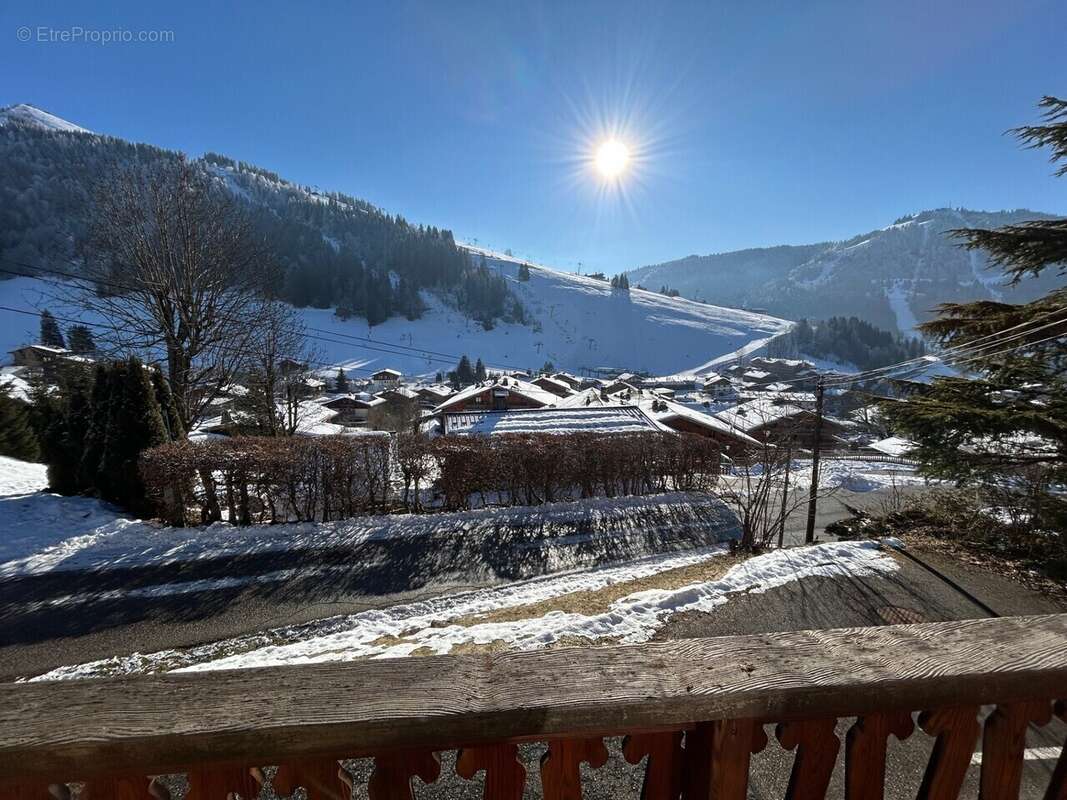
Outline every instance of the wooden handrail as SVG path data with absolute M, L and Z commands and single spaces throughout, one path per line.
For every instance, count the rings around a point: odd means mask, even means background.
M 315 764 L 329 772 L 338 758 L 375 756 L 382 771 L 392 762 L 433 771 L 417 754 L 464 748 L 460 765 L 472 773 L 483 763 L 508 764 L 505 748 L 521 741 L 550 740 L 548 776 L 564 781 L 580 760 L 599 759 L 602 736 L 629 734 L 627 758 L 659 752 L 658 786 L 673 785 L 663 767 L 685 730 L 688 759 L 706 744 L 710 759 L 723 748 L 738 756 L 755 748 L 764 722 L 779 723 L 778 740 L 819 774 L 833 768 L 838 743 L 832 724 L 836 717 L 860 717 L 847 746 L 875 756 L 890 732 L 903 736 L 915 710 L 924 731 L 941 736 L 974 723 L 978 706 L 996 704 L 1002 709 L 991 716 L 995 748 L 998 728 L 1018 737 L 1019 720 L 1048 720 L 1054 701 L 1067 697 L 1067 614 L 878 627 L 808 631 L 504 654 L 443 656 L 0 686 L 0 788 L 0 798 L 47 795 L 11 793 L 13 785 L 36 786 L 95 778 L 218 769 L 235 776 L 259 765 Z

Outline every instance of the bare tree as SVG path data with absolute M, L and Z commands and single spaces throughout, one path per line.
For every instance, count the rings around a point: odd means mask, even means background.
M 76 303 L 109 321 L 106 337 L 111 348 L 136 352 L 151 360 L 163 360 L 180 418 L 187 431 L 202 418 L 207 407 L 246 362 L 247 348 L 269 306 L 259 302 L 258 290 L 272 282 L 272 274 L 250 220 L 238 201 L 203 172 L 182 157 L 161 164 L 118 167 L 101 185 L 95 199 L 85 271 L 97 290 L 77 290 Z
M 299 425 L 301 408 L 300 403 L 304 393 L 304 382 L 309 375 L 309 364 L 314 356 L 308 351 L 304 324 L 295 310 L 289 305 L 276 301 L 264 301 L 256 313 L 261 322 L 250 338 L 248 345 L 247 381 L 249 390 L 249 409 L 261 430 L 272 436 L 293 435 Z
M 741 524 L 742 533 L 741 546 L 747 550 L 767 548 L 777 538 L 779 548 L 783 545 L 786 522 L 794 511 L 807 505 L 808 493 L 798 484 L 803 473 L 795 467 L 794 460 L 800 453 L 800 444 L 811 435 L 799 423 L 791 425 L 780 424 L 755 444 L 736 454 L 730 474 L 724 475 L 717 490 L 718 494 L 737 514 Z M 819 497 L 833 494 L 834 489 L 828 487 L 819 489 Z

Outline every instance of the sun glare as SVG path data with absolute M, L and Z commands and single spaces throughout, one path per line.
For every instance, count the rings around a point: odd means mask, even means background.
M 610 139 L 600 144 L 596 151 L 595 158 L 595 165 L 598 172 L 606 179 L 615 179 L 621 176 L 628 166 L 630 159 L 630 153 L 626 145 L 615 139 Z

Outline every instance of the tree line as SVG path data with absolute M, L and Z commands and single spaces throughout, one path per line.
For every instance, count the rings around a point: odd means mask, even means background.
M 850 364 L 862 370 L 878 368 L 923 355 L 926 349 L 922 339 L 907 337 L 878 328 L 870 323 L 854 317 L 834 317 L 820 321 L 813 321 L 803 318 L 787 333 L 774 339 L 768 347 L 768 354 L 774 357 L 800 357 L 807 356 Z

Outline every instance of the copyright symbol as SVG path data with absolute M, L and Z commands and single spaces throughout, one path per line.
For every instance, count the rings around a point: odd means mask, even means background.
M 22 26 L 17 29 L 17 39 L 22 42 L 27 42 L 31 39 L 32 33 L 30 28 L 26 26 Z

